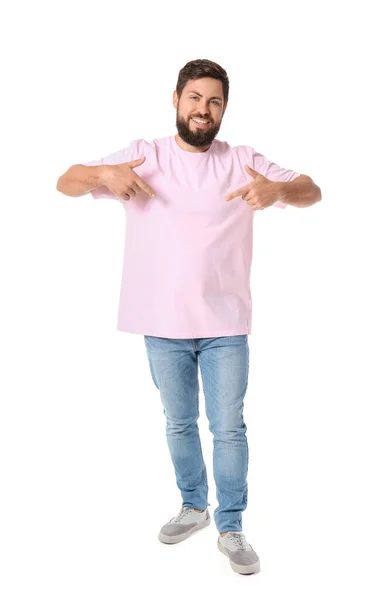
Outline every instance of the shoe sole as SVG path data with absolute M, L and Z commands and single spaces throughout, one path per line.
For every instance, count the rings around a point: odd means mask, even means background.
M 158 536 L 159 541 L 164 543 L 171 544 L 177 543 L 182 541 L 189 537 L 192 533 L 205 527 L 209 525 L 211 520 L 211 516 L 203 521 L 197 524 L 189 530 L 181 534 L 170 536 L 160 532 Z
M 253 564 L 247 565 L 239 565 L 235 563 L 231 560 L 227 550 L 218 540 L 217 544 L 219 549 L 224 555 L 228 557 L 231 566 L 234 571 L 240 574 L 254 574 L 260 572 L 260 560 Z

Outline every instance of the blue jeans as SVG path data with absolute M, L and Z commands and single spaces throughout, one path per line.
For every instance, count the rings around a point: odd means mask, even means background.
M 148 336 L 144 337 L 152 378 L 159 391 L 166 419 L 166 436 L 178 486 L 183 500 L 182 505 L 204 510 L 208 504 L 208 486 L 206 468 L 203 458 L 198 426 L 199 404 L 198 362 L 199 360 L 209 428 L 213 435 L 213 470 L 218 506 L 214 512 L 215 525 L 220 533 L 228 531 L 242 531 L 242 513 L 247 507 L 248 444 L 246 434 L 247 428 L 243 419 L 243 403 L 248 384 L 249 356 L 248 335 L 244 334 L 224 337 L 191 339 L 179 339 Z

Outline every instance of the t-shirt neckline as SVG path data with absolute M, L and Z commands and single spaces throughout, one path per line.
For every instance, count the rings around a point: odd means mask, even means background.
M 175 136 L 171 136 L 170 138 L 171 142 L 173 148 L 179 155 L 184 156 L 190 157 L 191 160 L 194 160 L 194 157 L 203 157 L 212 154 L 213 149 L 215 144 L 215 139 L 213 139 L 211 144 L 207 151 L 201 152 L 192 152 L 184 150 L 180 147 L 176 141 Z

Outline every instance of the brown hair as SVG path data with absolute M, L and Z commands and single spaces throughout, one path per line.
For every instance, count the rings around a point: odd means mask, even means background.
M 228 102 L 229 90 L 229 81 L 227 73 L 221 66 L 214 62 L 207 59 L 198 59 L 188 62 L 179 72 L 178 79 L 176 87 L 176 91 L 179 99 L 185 86 L 189 80 L 202 78 L 203 77 L 210 77 L 221 81 L 223 88 L 224 103 Z

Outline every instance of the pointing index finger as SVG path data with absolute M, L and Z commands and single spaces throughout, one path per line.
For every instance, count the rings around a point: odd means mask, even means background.
M 238 196 L 244 195 L 247 191 L 247 186 L 243 186 L 245 187 L 240 188 L 226 196 L 224 200 L 229 201 L 234 198 Z
M 156 196 L 155 193 L 151 187 L 147 184 L 146 184 L 144 180 L 142 179 L 137 175 L 135 180 L 139 187 L 145 191 L 148 195 L 154 197 Z

